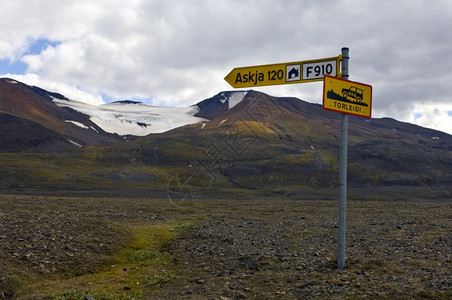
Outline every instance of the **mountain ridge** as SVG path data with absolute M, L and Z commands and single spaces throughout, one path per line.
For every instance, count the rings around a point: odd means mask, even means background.
M 112 142 L 83 145 L 46 127 L 58 139 L 70 146 L 45 150 L 44 146 L 25 148 L 14 140 L 18 136 L 23 139 L 16 127 L 32 127 L 38 131 L 36 119 L 16 116 L 10 112 L 21 109 L 1 106 L 0 111 L 8 119 L 11 136 L 2 136 L 2 142 L 9 138 L 15 147 L 6 148 L 7 143 L 3 144 L 2 152 L 32 152 L 53 153 L 51 157 L 44 155 L 0 155 L 2 166 L 0 172 L 2 176 L 1 185 L 8 188 L 29 187 L 40 189 L 91 189 L 108 188 L 170 190 L 174 184 L 186 183 L 188 189 L 233 189 L 292 193 L 296 190 L 329 189 L 337 185 L 338 156 L 340 133 L 340 114 L 324 110 L 321 106 L 291 97 L 275 97 L 256 91 L 222 92 L 178 112 L 182 114 L 192 113 L 192 122 L 161 132 L 125 140 L 123 136 L 116 135 Z M 452 136 L 441 132 L 388 118 L 368 119 L 349 116 L 349 185 L 355 187 L 387 187 L 403 186 L 446 197 L 451 197 L 449 188 L 452 184 Z M 63 116 L 59 123 L 83 132 L 86 119 L 91 120 L 92 116 L 77 112 L 73 108 L 55 105 L 54 101 L 71 102 L 61 95 L 46 93 L 40 90 L 30 99 L 21 99 L 27 103 L 38 103 L 36 110 L 43 114 L 56 111 L 51 117 Z M 105 105 L 103 109 L 131 107 L 146 107 L 139 103 L 114 103 Z M 30 88 L 22 87 L 12 97 L 30 92 Z M 78 119 L 73 118 L 68 121 L 66 113 L 77 113 Z M 35 116 L 32 109 L 28 109 L 30 116 Z M 30 165 L 35 166 L 32 172 L 28 171 Z M 0 85 L 11 84 L 3 80 Z M 33 140 L 29 138 L 29 144 L 33 146 Z M 50 109 L 38 110 L 42 106 Z M 42 181 L 47 177 L 53 180 Z

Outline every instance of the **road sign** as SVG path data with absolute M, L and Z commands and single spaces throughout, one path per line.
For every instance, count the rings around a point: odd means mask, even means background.
M 340 56 L 314 60 L 265 65 L 244 67 L 235 68 L 224 78 L 233 88 L 238 88 L 286 84 L 300 83 L 323 80 L 323 75 L 339 76 L 340 62 L 343 56 L 339 55 Z
M 323 101 L 323 108 L 327 110 L 353 115 L 369 118 L 371 117 L 372 93 L 372 86 L 365 84 L 325 75 L 324 78 Z

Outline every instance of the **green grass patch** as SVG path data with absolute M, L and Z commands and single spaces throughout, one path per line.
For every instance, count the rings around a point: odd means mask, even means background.
M 159 286 L 168 282 L 176 277 L 176 276 L 171 273 L 172 272 L 166 272 L 166 271 L 160 274 L 153 274 L 155 275 L 145 277 L 144 282 L 146 284 L 154 287 L 155 286 Z
M 120 250 L 116 259 L 119 263 L 126 264 L 142 264 L 151 263 L 163 258 L 165 255 L 160 251 L 160 247 L 176 236 L 172 231 L 173 227 L 178 226 L 177 224 L 160 224 L 162 225 L 146 226 L 137 226 L 133 228 L 134 234 L 134 238 L 127 248 Z
M 165 244 L 193 226 L 188 222 L 170 223 L 128 225 L 125 231 L 134 236 L 127 246 L 105 261 L 105 265 L 94 273 L 75 277 L 46 280 L 35 279 L 26 289 L 22 291 L 20 295 L 31 295 L 31 298 L 58 299 L 82 299 L 87 294 L 92 295 L 97 299 L 142 299 L 143 295 L 147 295 L 178 276 L 176 266 L 170 265 L 171 257 L 163 248 Z
M 152 247 L 148 247 L 145 249 L 141 249 L 137 250 L 129 255 L 127 258 L 128 263 L 144 265 L 150 265 L 159 263 L 163 261 L 168 257 L 167 253 L 161 252 L 159 248 L 155 246 L 150 246 Z

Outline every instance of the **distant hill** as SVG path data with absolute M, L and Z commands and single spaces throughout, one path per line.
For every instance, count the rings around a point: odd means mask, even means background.
M 102 133 L 105 139 L 90 146 L 76 147 L 69 152 L 62 150 L 52 155 L 0 155 L 1 186 L 8 188 L 59 189 L 158 190 L 179 195 L 207 189 L 220 190 L 234 190 L 278 193 L 282 195 L 299 195 L 316 190 L 328 191 L 337 186 L 340 130 L 340 114 L 324 110 L 320 105 L 289 97 L 273 97 L 257 91 L 230 91 L 220 93 L 191 107 L 196 119 L 172 129 L 121 142 L 114 136 Z M 427 196 L 452 198 L 452 135 L 388 118 L 368 119 L 349 116 L 348 181 L 350 187 L 361 191 L 359 196 L 366 197 L 385 191 L 403 194 L 408 189 L 417 197 Z M 70 137 L 79 144 L 90 145 L 86 141 L 69 134 L 65 127 L 84 129 L 71 123 L 89 124 L 90 118 L 71 109 L 64 109 L 51 102 L 65 102 L 63 95 L 48 94 L 52 101 L 41 91 L 39 95 L 31 88 L 2 80 L 0 87 L 6 91 L 10 88 L 8 101 L 17 101 L 22 106 L 5 108 L 5 104 L 1 104 L 4 126 L 10 126 L 10 135 L 3 134 L 11 140 L 9 152 L 39 149 L 44 152 L 42 146 L 33 147 L 33 140 L 18 128 L 30 128 L 27 132 L 42 136 L 48 134 L 49 144 L 65 144 Z M 116 111 L 124 107 L 143 105 L 135 102 L 112 103 Z M 22 150 L 14 137 L 28 142 Z M 158 120 L 154 120 L 153 126 L 157 126 Z M 97 124 L 91 124 L 100 132 Z
M 274 97 L 255 91 L 248 91 L 244 99 L 230 108 L 226 108 L 227 103 L 221 94 L 201 102 L 209 111 L 202 116 L 211 118 L 208 122 L 183 126 L 162 134 L 148 136 L 129 143 L 107 147 L 109 155 L 104 157 L 104 163 L 131 161 L 171 171 L 173 175 L 185 176 L 196 187 L 212 186 L 258 190 L 273 189 L 328 188 L 337 186 L 340 130 L 340 115 L 324 110 L 320 105 L 308 103 L 296 98 Z M 349 128 L 348 174 L 350 186 L 359 187 L 386 186 L 402 186 L 446 189 L 452 185 L 452 135 L 387 118 L 373 119 L 349 117 Z

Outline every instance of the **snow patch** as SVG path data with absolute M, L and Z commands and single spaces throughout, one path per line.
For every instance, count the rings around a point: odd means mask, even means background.
M 55 100 L 64 101 L 69 101 L 66 99 L 64 99 L 56 97 L 50 94 L 49 93 L 49 98 L 50 96 L 51 100 L 55 102 Z M 58 104 L 57 102 L 56 104 Z
M 226 101 L 228 102 L 228 109 L 230 109 L 232 108 L 243 100 L 247 93 L 246 91 L 242 92 L 224 92 L 219 95 L 222 97 L 219 101 L 223 104 L 227 102 Z
M 228 103 L 228 109 L 231 109 L 243 100 L 248 92 L 225 92 L 220 94 L 221 98 L 220 101 L 222 104 L 226 103 L 227 100 Z
M 67 123 L 71 123 L 85 129 L 89 129 L 89 127 L 82 123 L 76 121 L 70 120 L 66 120 Z
M 17 84 L 18 82 L 14 80 L 6 80 L 7 83 L 13 84 Z
M 139 103 L 116 102 L 97 106 L 73 100 L 65 100 L 54 98 L 53 102 L 62 107 L 69 107 L 75 110 L 90 116 L 90 120 L 107 132 L 122 135 L 129 135 L 144 136 L 153 133 L 159 133 L 168 131 L 178 127 L 203 121 L 207 121 L 205 119 L 193 116 L 200 110 L 197 106 L 181 107 L 157 107 Z
M 83 146 L 78 143 L 69 139 L 66 139 L 71 143 L 75 145 L 76 146 L 81 147 Z
M 248 92 L 234 92 L 229 98 L 229 102 L 228 100 L 229 105 L 229 109 L 233 108 L 235 106 L 243 100 L 247 93 Z
M 229 119 L 225 119 L 221 121 L 218 125 L 221 125 Z

